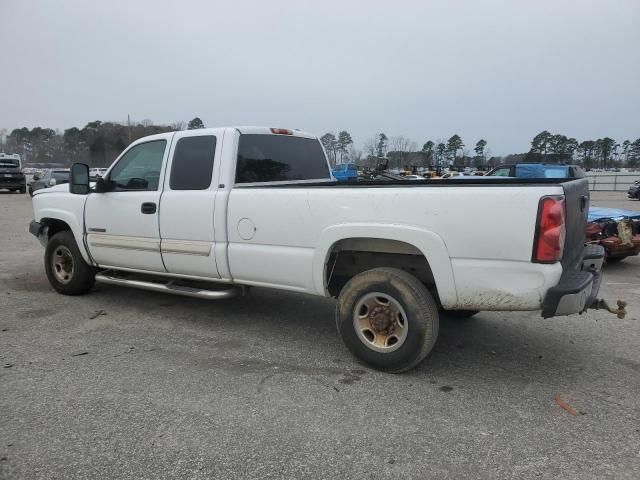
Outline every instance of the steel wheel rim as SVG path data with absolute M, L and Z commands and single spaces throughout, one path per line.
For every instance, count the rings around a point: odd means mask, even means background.
M 51 261 L 52 271 L 57 280 L 58 281 L 63 284 L 67 284 L 73 279 L 74 267 L 73 257 L 68 247 L 60 245 L 54 250 Z
M 363 296 L 357 303 L 353 312 L 353 325 L 359 340 L 370 349 L 380 353 L 390 353 L 400 348 L 406 341 L 409 326 L 406 314 L 401 304 L 390 295 L 379 292 L 372 292 Z

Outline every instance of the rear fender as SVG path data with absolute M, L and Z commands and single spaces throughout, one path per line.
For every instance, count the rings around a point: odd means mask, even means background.
M 369 224 L 344 224 L 329 227 L 323 231 L 318 242 L 313 262 L 313 274 L 314 288 L 319 295 L 329 296 L 325 283 L 325 269 L 333 246 L 339 241 L 352 238 L 369 238 L 394 240 L 406 243 L 418 249 L 426 258 L 433 274 L 440 301 L 444 308 L 455 308 L 457 304 L 457 298 L 456 287 L 448 251 L 442 238 L 433 232 L 407 225 Z

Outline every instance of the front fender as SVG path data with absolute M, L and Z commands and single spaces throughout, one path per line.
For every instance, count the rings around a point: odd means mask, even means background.
M 49 219 L 59 220 L 64 222 L 70 227 L 83 258 L 89 265 L 94 265 L 89 255 L 84 242 L 84 228 L 82 223 L 82 217 L 78 218 L 74 213 L 58 208 L 45 207 L 38 210 L 36 221 L 46 224 L 46 220 Z
M 457 301 L 456 287 L 449 254 L 445 244 L 441 237 L 434 232 L 413 226 L 405 225 L 374 224 L 353 223 L 336 225 L 326 228 L 320 235 L 313 261 L 313 274 L 314 288 L 319 295 L 328 296 L 324 280 L 325 276 L 325 269 L 332 247 L 339 241 L 352 238 L 369 238 L 393 240 L 407 243 L 418 249 L 426 258 L 431 268 L 439 295 L 440 301 L 445 308 L 455 308 Z

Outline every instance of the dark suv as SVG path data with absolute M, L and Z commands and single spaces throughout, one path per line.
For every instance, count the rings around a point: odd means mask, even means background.
M 21 170 L 20 165 L 18 160 L 9 158 L 0 158 L 0 189 L 7 189 L 15 192 L 26 193 L 26 181 L 25 176 Z

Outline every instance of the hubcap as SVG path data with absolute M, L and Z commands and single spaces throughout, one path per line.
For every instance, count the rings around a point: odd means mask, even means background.
M 52 270 L 57 280 L 63 284 L 68 284 L 72 279 L 74 271 L 73 257 L 69 249 L 65 246 L 58 246 L 54 251 L 51 262 L 52 264 Z
M 389 353 L 401 347 L 407 338 L 408 328 L 407 316 L 399 302 L 389 295 L 377 292 L 372 292 L 363 296 L 355 306 L 353 314 L 353 323 L 359 339 L 369 348 L 380 353 Z

